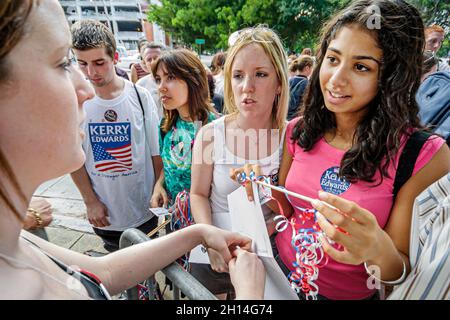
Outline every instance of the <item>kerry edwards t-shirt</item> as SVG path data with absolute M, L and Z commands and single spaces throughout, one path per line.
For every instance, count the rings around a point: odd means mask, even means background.
M 136 93 L 131 82 L 125 80 L 124 90 L 119 97 L 107 101 L 96 96 L 83 104 L 86 112 L 85 131 L 86 135 L 83 145 L 86 155 L 85 167 L 90 178 L 93 188 L 99 199 L 107 208 L 111 225 L 102 229 L 107 230 L 122 231 L 131 227 L 136 227 L 146 222 L 153 216 L 148 209 L 155 180 L 152 156 L 159 155 L 158 128 L 159 120 L 154 102 L 147 90 L 139 86 L 137 88 L 142 101 L 145 114 L 145 128 L 142 110 Z

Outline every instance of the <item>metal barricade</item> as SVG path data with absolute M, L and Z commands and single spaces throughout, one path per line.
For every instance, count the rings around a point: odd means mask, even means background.
M 174 262 L 169 265 L 160 271 L 173 282 L 173 300 L 179 300 L 179 291 L 183 292 L 189 300 L 217 300 L 217 298 L 196 279 L 189 273 L 184 270 L 180 265 Z M 120 239 L 119 245 L 121 249 L 137 244 L 152 240 L 139 230 L 131 228 L 124 231 Z M 127 296 L 129 300 L 138 300 L 138 291 L 136 287 L 127 290 Z M 147 282 L 149 283 L 150 297 L 154 297 L 154 285 L 156 281 L 153 276 Z

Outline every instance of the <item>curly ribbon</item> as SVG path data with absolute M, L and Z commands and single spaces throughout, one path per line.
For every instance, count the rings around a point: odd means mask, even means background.
M 298 293 L 302 290 L 307 300 L 316 300 L 319 290 L 319 286 L 314 282 L 318 279 L 319 273 L 319 269 L 325 266 L 328 262 L 328 258 L 323 249 L 321 242 L 321 238 L 326 236 L 317 223 L 316 214 L 317 210 L 299 207 L 294 205 L 290 199 L 288 194 L 284 193 L 287 199 L 295 209 L 301 213 L 300 218 L 300 223 L 297 223 L 294 217 L 289 220 L 284 214 L 279 201 L 270 195 L 268 197 L 275 201 L 279 207 L 280 213 L 273 219 L 276 224 L 274 229 L 278 232 L 282 232 L 291 226 L 292 234 L 292 239 L 291 244 L 296 252 L 296 259 L 292 264 L 295 269 L 288 276 L 292 288 Z M 245 185 L 250 182 L 257 182 L 263 180 L 266 184 L 270 184 L 270 179 L 264 176 L 255 177 L 255 173 L 252 171 L 247 179 L 246 173 L 241 173 L 237 175 L 237 180 L 241 185 Z M 310 228 L 301 228 L 307 221 L 313 221 L 313 226 Z M 277 187 L 281 189 L 287 190 L 283 187 Z
M 174 231 L 182 229 L 193 224 L 194 224 L 193 218 L 191 213 L 189 192 L 187 190 L 183 190 L 177 194 L 172 210 L 170 226 L 171 230 Z M 188 252 L 176 261 L 187 271 L 191 270 L 190 269 Z

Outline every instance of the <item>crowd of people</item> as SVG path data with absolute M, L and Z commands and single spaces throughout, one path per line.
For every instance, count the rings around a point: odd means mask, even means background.
M 141 282 L 201 243 L 206 249 L 210 263 L 190 262 L 188 271 L 219 299 L 260 299 L 264 297 L 265 269 L 260 259 L 251 250 L 251 238 L 232 232 L 227 196 L 242 186 L 239 177 L 264 176 L 270 183 L 316 200 L 309 202 L 286 197 L 285 193 L 273 190 L 271 200 L 261 206 L 267 230 L 277 264 L 290 281 L 299 264 L 292 229 L 279 230 L 273 217 L 283 215 L 298 230 L 321 228 L 320 243 L 328 258 L 316 281 L 319 300 L 380 300 L 380 290 L 367 284 L 372 266 L 380 270 L 376 280 L 387 286 L 395 286 L 390 299 L 449 299 L 449 239 L 450 161 L 449 66 L 436 56 L 446 33 L 437 25 L 424 27 L 418 10 L 403 0 L 356 0 L 325 23 L 317 47 L 288 56 L 278 33 L 265 26 L 248 27 L 233 34 L 226 52 L 217 52 L 210 66 L 204 66 L 197 54 L 187 49 L 169 49 L 155 43 L 139 42 L 141 62 L 132 66 L 130 78 L 115 66 L 118 60 L 114 35 L 102 22 L 84 19 L 69 27 L 57 0 L 19 0 L 0 3 L 0 85 L 2 89 L 0 125 L 0 284 L 0 299 L 106 299 Z M 109 254 L 96 258 L 63 249 L 24 230 L 41 229 L 51 222 L 51 207 L 41 199 L 30 199 L 35 189 L 44 181 L 70 173 L 86 204 L 87 218 Z M 148 207 L 189 215 L 191 225 L 126 249 L 119 249 L 119 240 L 125 229 L 136 228 L 147 234 L 158 226 L 158 218 Z M 374 4 L 380 9 L 380 28 L 368 28 Z M 255 201 L 251 183 L 246 184 L 248 201 Z M 181 208 L 180 195 L 187 195 L 187 207 Z M 297 290 L 298 299 L 308 299 L 307 293 Z M 28 48 L 34 48 L 35 55 L 28 56 Z M 313 219 L 305 218 L 305 212 L 313 213 Z

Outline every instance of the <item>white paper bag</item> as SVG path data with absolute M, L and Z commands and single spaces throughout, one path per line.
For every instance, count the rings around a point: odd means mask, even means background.
M 253 250 L 260 258 L 264 265 L 266 272 L 265 292 L 264 299 L 269 300 L 299 300 L 295 292 L 291 287 L 288 280 L 274 259 L 271 245 L 259 200 L 257 185 L 253 183 L 254 202 L 248 201 L 245 188 L 241 187 L 228 196 L 228 203 L 230 212 L 232 231 L 238 232 L 247 236 L 253 240 L 252 245 Z

